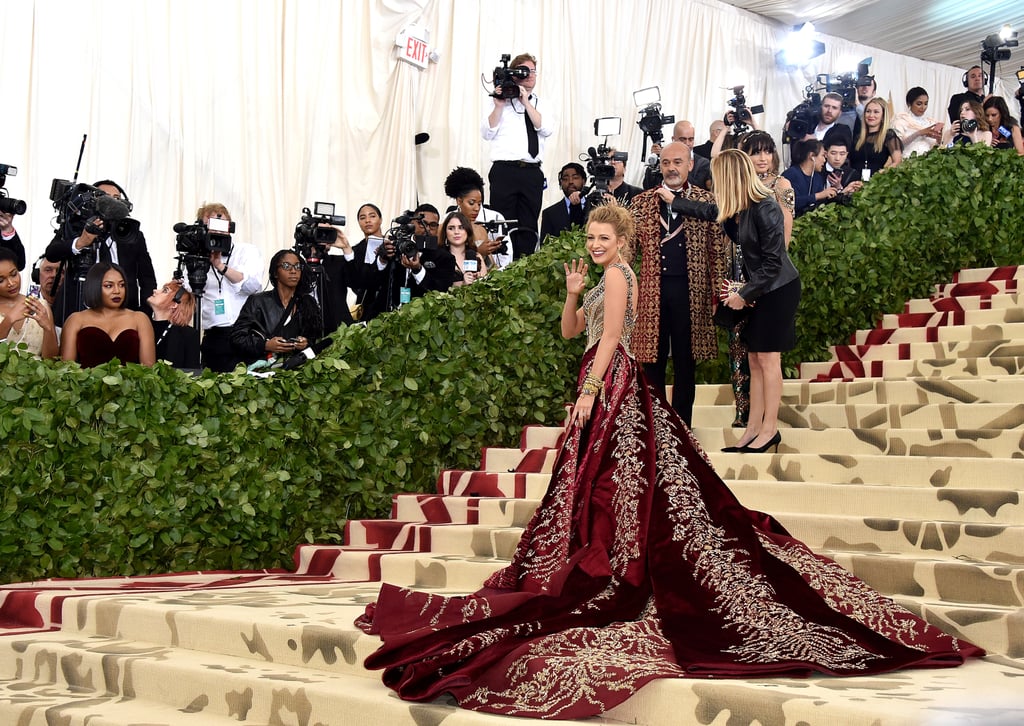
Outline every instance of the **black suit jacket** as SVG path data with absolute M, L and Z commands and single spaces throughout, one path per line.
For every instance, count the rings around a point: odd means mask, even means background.
M 12 251 L 16 258 L 16 268 L 20 271 L 24 270 L 26 263 L 26 256 L 23 244 L 16 230 L 15 233 L 10 239 L 5 240 L 0 235 L 0 246 L 8 249 Z
M 697 145 L 693 148 L 693 154 L 704 158 L 710 161 L 711 155 L 711 151 L 713 143 L 710 139 L 703 144 Z
M 566 197 L 544 209 L 541 215 L 540 237 L 542 244 L 547 236 L 557 236 L 563 231 L 568 230 L 571 226 L 569 212 L 566 206 Z M 589 205 L 583 204 L 583 221 L 584 225 L 589 212 Z
M 426 273 L 421 283 L 415 281 L 412 271 L 402 265 L 398 259 L 391 260 L 383 270 L 378 270 L 376 265 L 365 265 L 366 282 L 363 320 L 368 321 L 382 313 L 397 309 L 400 305 L 402 287 L 409 286 L 411 297 L 421 297 L 431 291 L 448 291 L 457 277 L 454 258 L 448 250 L 440 249 L 424 249 L 419 251 L 420 261 Z
M 126 307 L 151 315 L 151 310 L 146 302 L 155 290 L 157 285 L 155 273 L 144 235 L 141 230 L 128 240 L 115 242 L 119 266 L 123 268 L 127 277 L 126 284 L 127 299 L 125 303 Z M 45 252 L 45 256 L 52 261 L 61 261 L 69 266 L 64 278 L 65 282 L 58 290 L 54 306 L 54 316 L 58 325 L 62 325 L 67 316 L 82 309 L 78 303 L 80 284 L 75 266 L 76 262 L 87 263 L 90 259 L 94 262 L 98 259 L 97 245 L 101 243 L 99 239 L 88 249 L 83 249 L 78 256 L 72 252 L 72 245 L 78 234 L 66 229 L 64 234 L 59 230 Z M 83 267 L 82 279 L 87 268 Z

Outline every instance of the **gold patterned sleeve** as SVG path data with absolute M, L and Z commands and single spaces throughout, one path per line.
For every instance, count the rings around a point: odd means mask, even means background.
M 795 211 L 795 193 L 792 187 L 782 189 L 776 188 L 775 191 L 776 200 L 783 208 L 788 209 L 792 215 Z

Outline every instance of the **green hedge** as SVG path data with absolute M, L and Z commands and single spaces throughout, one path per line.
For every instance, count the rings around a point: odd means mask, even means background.
M 237 373 L 191 378 L 168 367 L 106 366 L 86 371 L 73 364 L 34 360 L 0 346 L 0 436 L 8 452 L 0 463 L 0 574 L 3 581 L 221 568 L 240 569 L 288 565 L 294 545 L 303 541 L 338 542 L 344 519 L 386 515 L 393 491 L 430 491 L 441 468 L 476 468 L 483 445 L 515 445 L 522 424 L 558 420 L 571 393 L 582 348 L 581 340 L 563 341 L 557 331 L 564 289 L 563 260 L 583 250 L 580 235 L 564 235 L 512 269 L 453 292 L 418 300 L 368 326 L 340 330 L 330 351 L 296 371 L 261 380 Z M 963 267 L 1020 263 L 1024 244 L 1023 161 L 1009 153 L 972 149 L 931 154 L 876 177 L 849 205 L 824 208 L 797 221 L 791 253 L 803 277 L 804 295 L 799 322 L 800 343 L 786 363 L 823 358 L 828 344 L 845 341 L 854 329 L 870 327 L 881 313 L 899 311 L 905 298 L 926 295 L 930 286 Z M 723 357 L 700 367 L 701 380 L 727 380 L 727 366 Z

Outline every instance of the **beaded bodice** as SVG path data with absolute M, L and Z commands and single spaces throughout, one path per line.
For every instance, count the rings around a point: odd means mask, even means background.
M 602 275 L 600 282 L 584 296 L 583 307 L 587 333 L 587 346 L 588 350 L 600 340 L 604 330 L 604 315 L 605 275 Z M 627 352 L 631 352 L 630 344 L 633 331 L 636 324 L 636 316 L 634 299 L 635 295 L 634 278 L 630 269 L 624 262 L 619 262 L 609 266 L 619 268 L 627 280 L 627 300 L 624 324 L 620 341 Z

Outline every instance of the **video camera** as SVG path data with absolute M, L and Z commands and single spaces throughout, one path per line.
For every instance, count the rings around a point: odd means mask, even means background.
M 593 183 L 582 190 L 589 204 L 596 205 L 603 203 L 603 195 L 608 192 L 608 184 L 615 175 L 615 168 L 613 162 L 620 162 L 625 163 L 628 159 L 628 152 L 614 152 L 607 146 L 607 136 L 618 135 L 621 131 L 621 119 L 617 117 L 605 117 L 594 120 L 594 131 L 596 135 L 605 136 L 605 141 L 596 147 L 589 147 L 586 154 L 580 154 L 580 160 L 586 162 L 586 169 Z
M 223 254 L 230 254 L 232 245 L 230 235 L 235 232 L 235 223 L 221 218 L 210 218 L 208 226 L 200 220 L 191 225 L 184 223 L 178 223 L 174 225 L 173 230 L 176 234 L 176 250 L 179 254 L 207 256 L 214 251 Z
M 69 225 L 72 232 L 77 236 L 83 231 L 99 236 L 107 234 L 116 242 L 131 242 L 140 229 L 140 222 L 129 217 L 133 207 L 127 200 L 117 199 L 94 186 L 55 178 L 51 183 L 50 199 L 58 214 L 57 221 L 60 226 Z M 95 223 L 102 220 L 102 227 Z
M 27 210 L 27 205 L 24 201 L 12 198 L 8 194 L 5 188 L 6 176 L 17 176 L 17 167 L 12 166 L 5 164 L 0 164 L 0 213 L 19 215 L 25 214 Z
M 334 244 L 337 238 L 337 230 L 332 226 L 343 226 L 347 223 L 344 215 L 335 215 L 335 203 L 315 202 L 312 213 L 308 207 L 302 209 L 303 217 L 295 226 L 294 235 L 295 244 L 293 249 L 302 258 L 310 263 L 318 264 L 325 253 L 324 248 Z
M 639 108 L 637 124 L 643 133 L 654 143 L 661 144 L 664 139 L 662 128 L 666 125 L 675 123 L 675 115 L 662 115 L 662 107 L 660 103 L 660 89 L 656 86 L 638 90 L 634 92 L 634 102 Z
M 857 104 L 857 86 L 859 82 L 872 79 L 869 73 L 871 59 L 867 58 L 858 63 L 857 73 L 833 74 L 818 74 L 814 83 L 805 87 L 803 101 L 788 112 L 783 132 L 783 142 L 788 144 L 801 139 L 814 132 L 819 122 L 822 96 L 827 93 L 838 93 L 842 98 L 842 110 L 847 111 L 855 109 Z
M 760 114 L 764 112 L 764 105 L 757 105 L 747 108 L 743 85 L 737 85 L 732 88 L 733 95 L 735 96 L 728 101 L 728 105 L 733 108 L 733 135 L 737 136 L 750 130 L 750 124 L 748 123 L 752 118 L 752 114 Z
M 502 54 L 500 58 L 501 66 L 495 67 L 492 76 L 492 82 L 495 90 L 490 96 L 497 98 L 511 99 L 520 97 L 519 87 L 516 81 L 528 79 L 531 71 L 526 65 L 509 68 L 510 54 Z
M 392 220 L 392 225 L 387 234 L 393 241 L 398 255 L 413 259 L 420 251 L 414 236 L 417 230 L 416 222 L 424 223 L 426 215 L 411 210 L 407 210 Z

